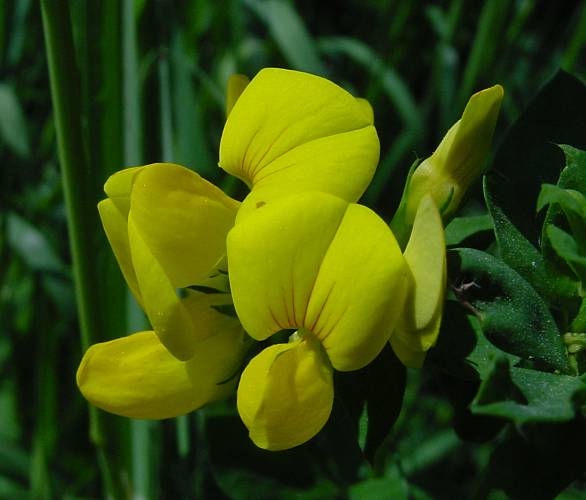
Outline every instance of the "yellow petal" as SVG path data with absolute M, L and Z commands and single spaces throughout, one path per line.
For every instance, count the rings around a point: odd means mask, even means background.
M 136 176 L 131 198 L 131 211 L 129 216 L 149 251 L 167 276 L 173 287 L 180 288 L 192 285 L 203 279 L 207 278 L 210 272 L 225 255 L 225 241 L 227 233 L 232 226 L 239 203 L 227 196 L 219 189 L 189 169 L 171 164 L 154 164 L 146 167 Z
M 240 321 L 232 316 L 220 312 L 214 307 L 221 306 L 233 306 L 232 296 L 228 293 L 205 293 L 188 290 L 187 296 L 182 299 L 182 303 L 190 316 L 199 342 L 217 334 L 217 332 L 222 331 L 228 328 L 233 324 L 240 325 Z
M 166 348 L 177 358 L 184 361 L 190 359 L 194 352 L 195 344 L 199 339 L 189 314 L 169 278 L 142 238 L 135 225 L 131 216 L 128 225 L 129 238 L 132 260 L 143 301 L 143 307 L 153 328 Z
M 440 214 L 431 196 L 427 195 L 422 200 L 418 209 L 410 239 L 404 253 L 405 259 L 413 275 L 415 287 L 414 308 L 415 315 L 414 323 L 415 329 L 423 329 L 429 324 L 437 309 L 443 302 L 446 285 L 446 251 L 444 231 Z
M 324 137 L 301 145 L 285 153 L 266 166 L 257 174 L 253 189 L 243 203 L 238 215 L 239 221 L 264 203 L 286 196 L 301 192 L 320 191 L 333 194 L 347 201 L 355 201 L 363 194 L 364 188 L 371 182 L 373 169 L 363 169 L 361 165 L 376 165 L 378 161 L 379 147 L 378 139 L 371 128 L 362 128 L 357 130 Z
M 295 71 L 270 68 L 260 71 L 243 92 L 227 120 L 220 144 L 220 166 L 228 172 L 242 179 L 251 187 L 255 188 L 270 177 L 272 183 L 288 170 L 302 169 L 303 174 L 287 174 L 298 180 L 303 177 L 306 184 L 321 189 L 327 176 L 331 175 L 334 165 L 341 159 L 335 149 L 342 146 L 353 161 L 339 164 L 338 176 L 343 177 L 349 164 L 354 174 L 344 182 L 336 181 L 329 192 L 355 200 L 362 194 L 371 179 L 378 160 L 378 139 L 372 121 L 372 113 L 364 104 L 333 83 L 323 78 Z M 280 183 L 287 184 L 292 177 L 285 177 Z M 343 189 L 341 193 L 335 190 L 343 184 Z M 300 152 L 294 152 L 298 147 L 304 147 Z M 267 191 L 267 196 L 273 191 Z
M 77 373 L 77 383 L 84 397 L 95 406 L 112 413 L 132 418 L 160 419 L 178 416 L 194 410 L 209 402 L 229 396 L 235 388 L 235 378 L 226 382 L 238 369 L 244 353 L 243 333 L 237 325 L 199 344 L 194 357 L 188 362 L 180 362 L 166 350 L 152 331 L 138 333 L 111 341 L 91 346 L 83 357 Z
M 477 175 L 484 162 L 489 149 L 504 93 L 503 86 L 496 85 L 476 93 L 469 100 L 461 118 L 448 133 L 434 153 L 437 162 L 450 172 L 455 179 L 462 181 L 470 176 L 471 170 Z
M 306 193 L 276 201 L 260 208 L 251 216 L 238 223 L 229 233 L 227 242 L 230 283 L 235 307 L 245 330 L 255 339 L 262 340 L 282 329 L 303 327 L 307 306 L 320 265 L 346 210 L 347 203 L 340 199 L 323 193 Z
M 127 215 L 123 214 L 111 199 L 104 199 L 98 205 L 98 209 L 104 230 L 119 266 L 127 283 L 138 303 L 142 306 L 142 296 L 140 292 L 130 253 L 130 249 L 128 235 L 128 228 Z
M 363 367 L 375 358 L 388 340 L 398 316 L 402 312 L 406 290 L 407 269 L 399 247 L 392 233 L 385 222 L 371 210 L 361 205 L 350 204 L 321 265 L 312 293 L 305 320 L 305 327 L 314 332 L 321 341 L 334 368 L 341 371 L 355 370 Z
M 279 344 L 268 347 L 250 361 L 243 373 L 239 385 L 237 395 L 238 410 L 243 421 L 249 430 L 250 437 L 257 446 L 270 450 L 283 450 L 302 444 L 317 434 L 327 421 L 333 404 L 333 389 L 332 370 L 326 360 L 319 344 L 315 339 L 305 339 L 286 344 Z
M 436 341 L 441 322 L 446 285 L 446 256 L 444 232 L 440 214 L 432 197 L 428 193 L 420 202 L 409 241 L 404 255 L 411 273 L 411 288 L 404 313 L 401 317 L 396 329 L 391 338 L 391 343 L 397 355 L 406 366 L 417 367 L 421 366 L 425 353 Z
M 229 78 L 227 87 L 226 102 L 226 117 L 230 114 L 232 109 L 242 93 L 250 81 L 248 77 L 244 75 L 238 74 L 234 74 Z
M 112 201 L 124 217 L 127 218 L 130 207 L 130 195 L 133 185 L 135 176 L 145 167 L 138 166 L 124 169 L 113 174 L 109 177 L 104 186 L 104 190 L 107 195 Z
M 392 348 L 399 359 L 406 367 L 413 368 L 422 368 L 426 355 L 430 347 L 434 345 L 440 329 L 443 312 L 443 307 L 438 307 L 434 316 L 424 329 L 415 331 L 401 317 L 398 322 L 395 331 L 391 334 L 390 343 Z

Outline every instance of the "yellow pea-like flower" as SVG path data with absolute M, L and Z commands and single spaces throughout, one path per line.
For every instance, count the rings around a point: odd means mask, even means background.
M 264 350 L 252 360 L 242 374 L 237 397 L 239 411 L 253 441 L 260 447 L 273 450 L 289 448 L 305 442 L 320 430 L 329 416 L 333 400 L 332 370 L 350 371 L 362 368 L 374 359 L 384 346 L 403 307 L 407 281 L 407 268 L 399 247 L 389 227 L 370 209 L 325 193 L 309 192 L 281 199 L 262 207 L 239 223 L 229 232 L 227 244 L 231 286 L 235 308 L 246 331 L 257 340 L 263 340 L 284 329 L 297 329 L 289 344 L 276 345 Z
M 215 307 L 233 303 L 228 287 L 226 255 L 226 235 L 243 212 L 252 214 L 260 207 L 291 194 L 312 190 L 330 192 L 349 201 L 356 201 L 367 187 L 378 161 L 379 147 L 370 106 L 365 100 L 355 98 L 328 80 L 310 74 L 280 69 L 265 69 L 249 82 L 246 77 L 236 76 L 229 81 L 226 108 L 228 117 L 220 147 L 220 166 L 249 183 L 251 192 L 242 205 L 190 170 L 173 164 L 155 164 L 122 170 L 109 178 L 105 186 L 107 197 L 98 206 L 104 229 L 128 285 L 147 315 L 154 330 L 90 347 L 78 370 L 78 385 L 87 399 L 97 406 L 118 414 L 139 418 L 165 418 L 190 411 L 233 390 L 233 385 L 219 383 L 237 372 L 247 347 L 242 327 L 237 319 L 219 313 Z M 191 290 L 192 285 L 213 287 L 218 293 L 206 294 Z

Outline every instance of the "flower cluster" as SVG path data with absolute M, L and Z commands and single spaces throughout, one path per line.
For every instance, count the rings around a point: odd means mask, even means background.
M 237 392 L 237 407 L 253 441 L 260 447 L 272 450 L 291 448 L 312 438 L 326 423 L 334 401 L 333 371 L 356 371 L 374 360 L 388 341 L 406 366 L 420 366 L 438 334 L 442 314 L 446 275 L 443 222 L 454 210 L 471 180 L 479 174 L 491 139 L 503 91 L 497 86 L 476 95 L 432 157 L 421 164 L 409 178 L 401 207 L 391 226 L 407 236 L 405 245 L 375 212 L 357 203 L 373 177 L 380 152 L 371 106 L 323 78 L 290 70 L 263 69 L 251 82 L 240 76 L 231 79 L 228 89 L 228 116 L 221 140 L 218 166 L 247 183 L 251 192 L 239 203 L 189 169 L 174 164 L 156 164 L 125 169 L 111 176 L 104 187 L 107 197 L 98 206 L 104 229 L 128 285 L 150 321 L 152 330 L 92 346 L 84 355 L 76 378 L 82 394 L 93 404 L 112 413 L 135 418 L 166 418 L 181 415 Z M 270 339 L 283 330 L 291 330 L 288 343 L 270 343 Z M 251 349 L 267 344 L 243 367 Z

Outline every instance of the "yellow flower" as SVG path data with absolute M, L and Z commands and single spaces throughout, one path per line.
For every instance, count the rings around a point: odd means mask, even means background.
M 446 253 L 444 231 L 440 214 L 431 195 L 427 194 L 421 200 L 415 218 L 410 238 L 404 253 L 409 271 L 409 285 L 405 309 L 400 316 L 395 330 L 391 336 L 390 342 L 394 351 L 403 364 L 409 367 L 419 368 L 423 363 L 427 350 L 435 344 L 441 324 L 446 286 Z
M 175 290 L 204 283 L 214 271 L 218 281 L 222 279 L 221 269 L 225 254 L 225 238 L 234 221 L 239 203 L 227 196 L 219 189 L 188 169 L 172 164 L 155 164 L 123 170 L 111 176 L 105 184 L 107 198 L 97 205 L 106 234 L 130 289 L 143 308 L 160 340 L 171 353 L 180 360 L 188 360 L 193 356 L 196 342 L 216 333 L 202 327 L 197 317 L 193 318 L 187 305 L 208 299 L 205 294 L 196 295 L 191 293 L 185 298 L 180 298 Z M 223 288 L 221 281 L 217 286 Z
M 274 450 L 289 448 L 302 443 L 314 436 L 327 421 L 333 402 L 332 370 L 347 371 L 360 369 L 374 359 L 389 339 L 389 335 L 403 305 L 407 271 L 399 246 L 387 225 L 370 209 L 324 193 L 312 192 L 289 197 L 264 206 L 235 226 L 228 235 L 228 260 L 230 264 L 230 280 L 236 311 L 246 331 L 255 339 L 261 341 L 284 329 L 298 329 L 287 344 L 278 344 L 267 348 L 250 361 L 242 375 L 237 395 L 238 410 L 253 440 L 259 447 Z
M 433 154 L 418 165 L 407 182 L 399 208 L 393 219 L 391 226 L 402 244 L 407 239 L 421 200 L 427 194 L 431 194 L 445 222 L 454 214 L 471 183 L 481 175 L 489 150 L 504 93 L 503 89 L 499 84 L 472 95 L 461 118 L 451 127 Z
M 248 346 L 239 320 L 217 312 L 213 307 L 231 304 L 232 300 L 227 290 L 227 276 L 221 272 L 225 261 L 225 236 L 233 224 L 238 204 L 217 188 L 186 168 L 170 164 L 154 164 L 125 170 L 110 177 L 104 188 L 109 197 L 99 203 L 98 208 L 106 234 L 130 289 L 147 314 L 154 331 L 143 332 L 93 346 L 85 353 L 77 374 L 77 382 L 83 395 L 93 404 L 112 413 L 135 418 L 163 418 L 177 416 L 193 410 L 206 403 L 229 395 L 236 388 L 233 376 L 239 368 Z M 210 285 L 217 289 L 217 293 L 208 294 L 185 288 L 193 285 Z M 177 296 L 176 289 L 184 289 L 184 297 Z
M 147 314 L 154 330 L 92 346 L 85 355 L 78 371 L 78 384 L 85 397 L 95 405 L 114 413 L 139 418 L 160 418 L 178 415 L 192 410 L 233 390 L 234 382 L 221 383 L 235 374 L 244 355 L 246 344 L 241 326 L 237 319 L 219 313 L 214 307 L 231 304 L 226 272 L 226 235 L 234 223 L 240 204 L 190 170 L 171 164 L 155 164 L 124 170 L 110 177 L 105 186 L 108 198 L 99 203 L 99 211 L 106 234 L 130 289 Z M 353 202 L 363 193 L 371 178 L 378 160 L 379 146 L 370 106 L 322 78 L 289 70 L 264 69 L 250 83 L 243 77 L 234 78 L 229 82 L 227 105 L 228 118 L 221 141 L 220 165 L 249 184 L 252 190 L 242 205 L 247 214 L 278 198 L 309 190 L 324 190 Z M 197 291 L 198 286 L 213 287 L 218 293 L 205 294 Z

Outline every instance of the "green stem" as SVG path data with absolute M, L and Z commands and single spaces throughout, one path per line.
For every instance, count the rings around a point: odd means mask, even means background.
M 74 57 L 73 42 L 69 22 L 68 3 L 63 0 L 42 0 L 43 22 L 51 88 L 52 99 L 67 216 L 80 327 L 82 348 L 87 348 L 98 336 L 99 330 L 98 321 L 99 315 L 96 309 L 96 278 L 93 263 L 85 257 L 91 255 L 92 226 L 95 227 L 94 200 L 88 198 L 88 186 L 89 174 L 86 164 L 81 133 L 80 100 L 78 73 Z
M 54 117 L 66 210 L 76 297 L 80 326 L 81 345 L 84 350 L 99 338 L 101 329 L 98 290 L 99 277 L 98 270 L 89 256 L 94 254 L 93 242 L 97 227 L 97 220 L 90 173 L 87 165 L 82 134 L 80 79 L 76 61 L 70 20 L 69 3 L 65 0 L 41 0 L 42 15 Z M 108 451 L 102 415 L 95 408 L 90 406 L 90 437 L 97 449 L 102 474 L 109 497 L 117 499 L 126 497 L 125 490 L 120 476 Z

